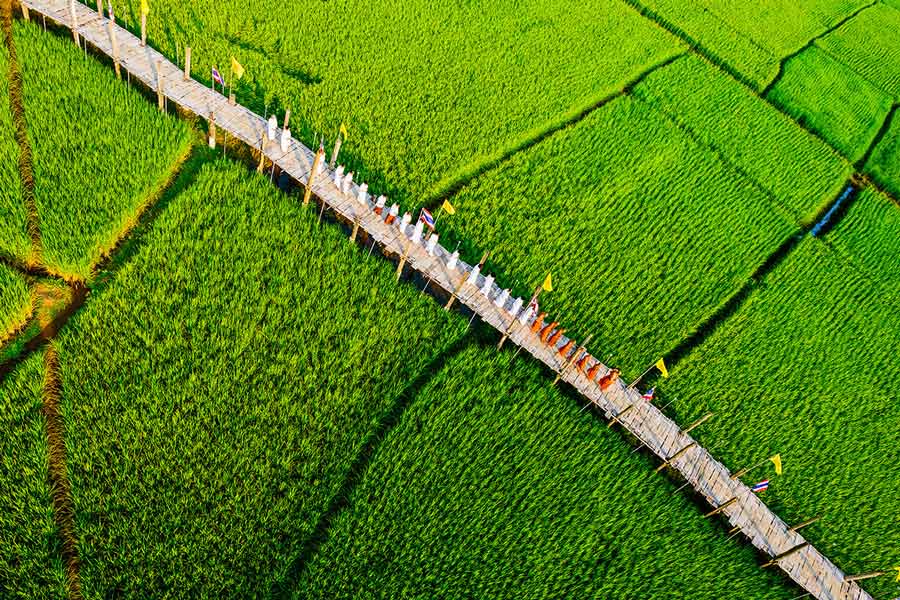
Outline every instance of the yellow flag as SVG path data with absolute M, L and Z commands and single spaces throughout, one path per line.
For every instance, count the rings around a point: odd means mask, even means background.
M 241 79 L 244 74 L 244 69 L 236 59 L 232 56 L 231 63 L 231 68 L 233 73 L 237 79 Z
M 553 290 L 552 280 L 551 273 L 548 273 L 542 285 L 542 289 L 545 291 L 549 292 Z
M 345 141 L 348 139 L 347 128 L 346 130 L 346 125 L 342 122 L 340 126 L 339 132 Z
M 777 475 L 782 475 L 782 464 L 780 454 L 774 454 L 769 460 L 773 462 L 775 466 L 775 470 Z
M 895 580 L 896 582 L 900 582 L 900 567 L 893 567 L 892 570 L 896 570 L 898 572 L 897 576 Z
M 442 206 L 443 211 L 450 215 L 454 215 L 456 211 L 455 208 L 449 201 L 445 200 L 444 199 Z
M 145 15 L 149 14 L 150 10 L 147 0 L 141 0 L 141 15 Z
M 655 364 L 655 365 L 659 370 L 664 378 L 668 378 L 669 374 L 664 361 L 664 358 L 660 358 Z

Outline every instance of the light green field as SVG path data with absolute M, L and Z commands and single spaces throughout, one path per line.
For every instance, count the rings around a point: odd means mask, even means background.
M 900 20 L 900 10 L 884 4 L 877 3 L 820 40 L 815 44 L 864 77 L 886 93 L 892 96 L 895 101 L 900 101 Z
M 826 238 L 833 246 L 847 255 L 854 264 L 860 267 L 870 276 L 889 288 L 893 288 L 900 298 L 900 261 L 898 257 L 900 242 L 900 206 L 883 195 L 866 187 L 852 204 L 843 218 Z
M 17 52 L 22 72 L 28 130 L 33 152 L 36 202 L 39 215 L 44 263 L 50 271 L 71 278 L 90 279 L 93 268 L 135 222 L 140 211 L 168 179 L 177 160 L 187 152 L 191 137 L 187 125 L 176 118 L 163 116 L 141 94 L 117 82 L 111 69 L 78 51 L 69 39 L 46 34 L 37 25 L 17 22 L 14 29 Z
M 723 597 L 723 581 L 727 581 L 728 596 L 762 600 L 797 596 L 796 590 L 782 585 L 777 573 L 758 569 L 753 549 L 727 540 L 718 527 L 660 477 L 652 475 L 647 460 L 631 452 L 620 436 L 558 391 L 532 362 L 509 362 L 511 355 L 472 347 L 452 358 L 417 394 L 400 421 L 379 446 L 364 475 L 330 529 L 328 537 L 297 587 L 294 598 L 569 598 L 718 600 Z
M 310 144 L 315 133 L 326 135 L 330 145 L 343 119 L 351 136 L 341 152 L 341 159 L 376 191 L 406 204 L 431 197 L 464 174 L 590 106 L 649 68 L 684 50 L 677 40 L 617 0 L 603 0 L 588 4 L 574 0 L 503 0 L 490 3 L 450 3 L 437 0 L 418 0 L 401 4 L 356 0 L 292 3 L 270 0 L 255 3 L 251 12 L 243 0 L 154 0 L 150 17 L 150 42 L 173 59 L 190 45 L 194 75 L 209 82 L 213 64 L 226 72 L 233 54 L 247 70 L 238 87 L 238 99 L 262 114 L 266 105 L 292 108 L 293 133 Z M 127 0 L 129 22 L 136 24 L 140 0 Z
M 69 470 L 80 540 L 81 576 L 86 598 L 101 598 L 116 592 L 125 597 L 243 598 L 268 595 L 269 587 L 283 578 L 335 495 L 366 440 L 426 366 L 464 332 L 465 322 L 443 311 L 414 287 L 395 285 L 391 265 L 350 244 L 337 228 L 316 226 L 316 214 L 271 187 L 268 180 L 233 164 L 206 165 L 190 188 L 172 200 L 147 233 L 137 254 L 118 271 L 113 284 L 94 293 L 58 337 L 63 391 Z
M 785 66 L 783 76 L 769 92 L 767 98 L 805 125 L 820 135 L 854 162 L 861 159 L 873 141 L 893 103 L 892 97 L 838 61 L 830 54 L 814 46 L 788 61 Z
M 881 185 L 896 198 L 900 198 L 900 110 L 896 110 L 892 118 L 887 130 L 879 143 L 874 149 L 864 169 Z
M 781 59 L 804 47 L 808 42 L 866 4 L 866 0 L 808 0 L 801 3 L 782 0 L 771 2 L 735 2 L 728 0 L 703 0 L 689 4 L 678 0 L 626 0 L 645 6 L 663 19 L 673 24 L 711 53 L 720 62 L 746 80 L 759 92 L 777 76 Z
M 48 452 L 41 398 L 44 375 L 42 353 L 37 352 L 20 364 L 0 382 L 0 427 L 4 433 L 0 437 L 0 596 L 12 600 L 60 600 L 67 598 L 64 571 L 58 546 L 48 479 Z
M 784 461 L 784 475 L 776 478 L 770 466 L 747 474 L 746 482 L 773 477 L 764 501 L 789 523 L 823 514 L 824 520 L 804 531 L 804 535 L 847 573 L 862 573 L 894 564 L 900 541 L 896 487 L 900 474 L 900 448 L 893 441 L 900 425 L 897 409 L 896 370 L 889 367 L 900 353 L 900 325 L 895 317 L 900 309 L 900 296 L 879 283 L 872 275 L 814 238 L 807 238 L 771 273 L 729 320 L 672 372 L 671 378 L 660 385 L 666 402 L 675 396 L 681 423 L 689 422 L 701 409 L 715 411 L 716 417 L 691 434 L 734 471 L 778 452 Z M 867 263 L 877 263 L 878 257 L 896 254 L 896 235 L 868 236 L 864 232 L 873 230 L 863 219 L 871 211 L 866 198 L 862 198 L 847 224 L 829 235 L 835 245 L 844 245 Z M 896 597 L 900 588 L 890 577 L 864 582 L 874 597 Z M 860 252 L 861 242 L 873 247 Z
M 14 271 L 0 264 L 0 344 L 4 343 L 8 336 L 20 329 L 27 321 L 33 309 L 30 289 L 25 280 Z
M 635 95 L 661 110 L 694 138 L 715 152 L 720 159 L 767 191 L 771 199 L 793 215 L 800 223 L 811 224 L 839 193 L 853 168 L 829 146 L 801 129 L 791 119 L 780 113 L 766 102 L 706 62 L 694 57 L 687 57 L 653 73 L 634 90 Z

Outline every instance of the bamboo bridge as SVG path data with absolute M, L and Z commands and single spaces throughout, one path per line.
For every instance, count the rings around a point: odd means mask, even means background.
M 320 161 L 311 189 L 321 202 L 354 227 L 354 238 L 360 228 L 388 252 L 401 258 L 400 270 L 405 263 L 477 314 L 482 319 L 554 371 L 615 423 L 619 423 L 662 460 L 664 465 L 676 470 L 714 509 L 706 516 L 721 515 L 769 559 L 765 566 L 775 565 L 818 600 L 871 600 L 871 596 L 798 533 L 799 526 L 793 528 L 780 519 L 744 483 L 700 445 L 683 429 L 635 390 L 619 382 L 602 392 L 595 379 L 610 370 L 591 357 L 588 362 L 596 367 L 589 378 L 584 365 L 574 364 L 587 350 L 560 335 L 547 344 L 532 327 L 535 317 L 526 300 L 511 297 L 508 291 L 499 289 L 478 267 L 466 263 L 437 243 L 437 236 L 425 239 L 421 227 L 400 217 L 387 223 L 388 207 L 381 208 L 360 184 L 336 183 L 335 173 Z M 191 78 L 188 73 L 95 10 L 73 0 L 22 0 L 22 7 L 71 30 L 76 41 L 89 43 L 136 79 L 157 92 L 161 108 L 168 102 L 211 122 L 258 151 L 296 181 L 306 186 L 317 157 L 313 151 L 287 135 L 281 144 L 281 129 L 270 140 L 265 119 Z

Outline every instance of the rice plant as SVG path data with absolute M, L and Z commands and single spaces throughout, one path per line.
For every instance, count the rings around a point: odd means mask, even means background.
M 10 257 L 31 257 L 31 243 L 27 231 L 27 214 L 18 170 L 19 158 L 19 148 L 14 136 L 9 90 L 8 52 L 5 44 L 0 39 L 0 253 Z
M 721 0 L 703 0 L 699 3 L 687 4 L 678 0 L 626 0 L 650 9 L 656 15 L 674 25 L 759 91 L 778 76 L 780 60 L 803 48 L 810 40 L 866 4 L 866 0 L 811 0 L 799 3 L 786 0 L 763 3 L 738 3 Z
M 856 161 L 864 157 L 879 131 L 893 103 L 892 97 L 843 64 L 829 53 L 816 46 L 812 46 L 786 63 L 783 76 L 767 95 L 770 100 L 795 118 L 820 135 L 851 160 Z
M 0 264 L 0 346 L 11 335 L 23 327 L 33 312 L 33 301 L 29 287 L 25 280 L 15 272 Z

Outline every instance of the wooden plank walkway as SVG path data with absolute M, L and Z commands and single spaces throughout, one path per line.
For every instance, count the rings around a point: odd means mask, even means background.
M 439 244 L 429 250 L 424 240 L 414 240 L 414 222 L 401 228 L 398 223 L 388 224 L 374 210 L 373 197 L 361 194 L 356 182 L 344 194 L 334 182 L 334 173 L 325 167 L 313 184 L 313 193 L 346 221 L 355 223 L 390 253 L 407 256 L 407 264 L 435 284 L 454 295 L 485 321 L 556 372 L 609 418 L 615 418 L 664 462 L 673 457 L 670 464 L 714 507 L 723 507 L 719 513 L 737 528 L 767 557 L 774 558 L 806 543 L 802 535 L 793 531 L 738 479 L 653 404 L 644 400 L 639 393 L 619 382 L 604 393 L 585 373 L 572 365 L 557 351 L 569 341 L 563 336 L 552 347 L 542 342 L 530 327 L 535 315 L 524 313 L 529 299 L 514 299 L 477 271 L 472 278 L 474 267 L 454 258 Z M 121 67 L 154 90 L 161 78 L 166 99 L 207 120 L 214 114 L 216 125 L 256 150 L 262 147 L 267 158 L 303 185 L 308 181 L 314 158 L 313 151 L 292 139 L 285 153 L 275 141 L 265 141 L 266 121 L 240 105 L 231 106 L 224 96 L 193 80 L 184 80 L 184 72 L 157 51 L 141 46 L 138 38 L 82 4 L 65 0 L 24 0 L 24 4 L 32 11 L 71 29 L 75 17 L 78 35 L 104 53 L 113 57 L 111 31 L 115 31 Z M 819 600 L 872 600 L 856 582 L 846 581 L 844 573 L 812 545 L 806 545 L 775 563 L 792 579 Z M 598 376 L 608 372 L 606 365 L 598 365 Z

